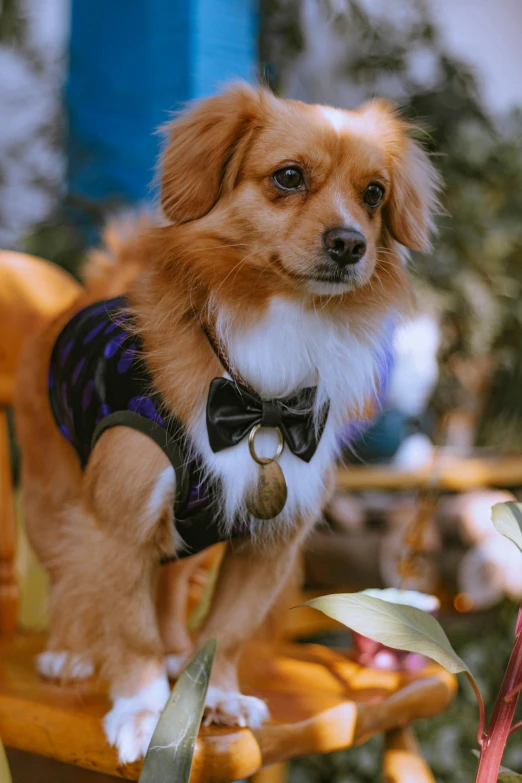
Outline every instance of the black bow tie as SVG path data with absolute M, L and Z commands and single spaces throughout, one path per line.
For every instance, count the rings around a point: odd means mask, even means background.
M 266 427 L 279 428 L 286 443 L 293 453 L 305 462 L 309 462 L 315 452 L 325 426 L 328 413 L 328 406 L 324 407 L 318 425 L 314 423 L 313 410 L 316 394 L 316 387 L 308 387 L 296 394 L 283 399 L 263 400 L 254 392 L 243 385 L 223 378 L 214 378 L 210 384 L 206 415 L 209 440 L 212 451 L 217 452 L 235 445 L 248 435 L 252 428 L 257 424 Z

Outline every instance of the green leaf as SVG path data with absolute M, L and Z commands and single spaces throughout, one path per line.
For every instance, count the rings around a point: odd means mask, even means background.
M 511 770 L 501 765 L 499 769 L 499 774 L 498 781 L 501 783 L 520 783 L 522 780 L 522 775 Z
M 493 524 L 497 531 L 510 540 L 522 551 L 522 503 L 509 502 L 495 504 L 492 509 L 492 518 Z
M 147 752 L 138 783 L 189 783 L 195 746 L 202 718 L 212 665 L 216 649 L 216 641 L 211 638 L 198 653 L 187 667 L 177 682 L 157 725 Z
M 362 593 L 336 594 L 310 600 L 305 604 L 317 609 L 363 635 L 389 647 L 421 654 L 436 661 L 451 673 L 465 672 L 470 675 L 469 669 L 465 663 L 454 651 L 443 629 L 435 618 L 421 610 L 411 606 L 396 604 Z
M 477 738 L 480 744 L 485 724 L 485 712 L 484 703 L 477 685 L 467 665 L 454 651 L 444 631 L 435 618 L 420 609 L 403 604 L 394 603 L 363 593 L 331 595 L 313 599 L 303 604 L 317 609 L 363 635 L 389 647 L 421 654 L 433 659 L 451 673 L 464 672 L 472 687 L 477 700 L 480 716 Z M 381 591 L 385 596 L 389 591 Z

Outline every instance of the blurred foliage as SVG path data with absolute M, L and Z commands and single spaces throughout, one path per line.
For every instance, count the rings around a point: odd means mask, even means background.
M 323 83 L 325 95 L 311 94 L 309 99 L 326 102 L 332 98 L 329 83 L 332 79 L 345 88 L 342 101 L 348 107 L 374 95 L 386 95 L 399 104 L 404 114 L 420 128 L 425 144 L 434 156 L 445 183 L 441 199 L 444 212 L 438 219 L 439 233 L 432 256 L 413 258 L 418 279 L 429 284 L 429 294 L 443 314 L 443 339 L 441 354 L 441 379 L 433 401 L 440 414 L 451 408 L 465 406 L 469 391 L 454 369 L 456 359 L 476 358 L 493 352 L 497 369 L 478 436 L 480 444 L 517 446 L 521 442 L 522 400 L 515 380 L 522 379 L 522 219 L 522 111 L 493 121 L 482 104 L 479 85 L 470 66 L 458 60 L 448 51 L 427 2 L 423 0 L 406 0 L 380 12 L 362 0 L 311 0 L 301 4 L 298 0 L 262 0 L 263 27 L 260 46 L 266 77 L 279 92 L 287 93 L 293 69 L 307 56 L 311 7 L 316 7 L 315 25 L 319 16 L 329 28 L 330 50 L 319 53 L 331 62 Z
M 47 215 L 62 198 L 65 163 L 63 145 L 63 120 L 60 102 L 60 91 L 65 68 L 60 31 L 58 2 L 41 2 L 37 0 L 0 0 L 0 231 L 0 246 L 19 249 L 23 242 L 19 239 Z
M 512 648 L 517 609 L 515 604 L 506 600 L 503 604 L 482 615 L 463 615 L 441 621 L 455 650 L 472 669 L 484 698 L 488 717 L 491 713 Z M 478 763 L 471 750 L 477 748 L 476 735 L 478 724 L 478 710 L 473 692 L 464 678 L 459 678 L 459 691 L 449 710 L 436 717 L 416 722 L 413 727 L 421 743 L 423 752 L 438 783 L 460 783 L 473 780 Z M 292 761 L 289 783 L 377 783 L 381 781 L 382 737 L 376 737 L 361 747 L 326 755 L 309 757 Z M 515 733 L 509 741 L 503 764 L 510 768 L 522 771 L 522 750 L 521 735 Z M 522 719 L 522 702 L 518 708 L 518 719 Z
M 128 209 L 116 198 L 100 203 L 94 203 L 86 199 L 67 194 L 47 219 L 36 226 L 33 232 L 22 238 L 20 243 L 24 251 L 50 260 L 72 273 L 77 275 L 88 248 L 98 244 L 105 224 L 110 218 L 125 214 L 128 218 Z
M 38 225 L 31 234 L 22 239 L 23 250 L 28 253 L 52 261 L 75 275 L 80 267 L 86 249 L 86 243 L 85 239 L 72 220 L 61 220 L 56 216 L 51 216 L 48 220 Z
M 19 11 L 19 2 L 16 0 L 0 0 L 0 41 L 19 44 L 21 39 L 22 27 L 22 23 Z

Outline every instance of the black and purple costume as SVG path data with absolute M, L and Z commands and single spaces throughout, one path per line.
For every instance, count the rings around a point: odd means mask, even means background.
M 127 426 L 147 434 L 162 448 L 173 466 L 176 474 L 176 494 L 174 509 L 177 527 L 187 547 L 178 556 L 193 554 L 222 540 L 216 519 L 215 506 L 217 488 L 207 479 L 203 484 L 201 462 L 196 454 L 191 452 L 180 423 L 167 412 L 143 361 L 141 340 L 131 329 L 131 316 L 126 298 L 120 297 L 90 305 L 75 315 L 63 329 L 54 346 L 49 367 L 49 395 L 52 412 L 60 430 L 74 448 L 84 469 L 95 444 L 105 430 L 118 425 Z
M 192 446 L 182 425 L 168 410 L 154 384 L 143 357 L 143 346 L 137 330 L 133 328 L 132 315 L 126 297 L 119 297 L 89 305 L 74 316 L 62 330 L 53 348 L 49 371 L 49 395 L 51 408 L 59 429 L 74 448 L 84 469 L 99 436 L 113 426 L 126 426 L 140 431 L 154 440 L 167 456 L 176 473 L 176 492 L 173 510 L 177 529 L 185 544 L 183 551 L 171 557 L 194 554 L 224 539 L 219 525 L 218 502 L 220 488 L 217 481 L 205 476 L 201 457 Z M 315 387 L 304 388 L 283 399 L 262 399 L 231 367 L 211 330 L 203 326 L 209 342 L 230 378 L 219 377 L 212 380 L 209 389 L 206 414 L 209 443 L 214 453 L 232 447 L 248 435 L 256 425 L 278 429 L 285 445 L 300 459 L 308 463 L 315 452 L 327 419 L 329 406 L 325 404 L 319 422 L 314 422 Z M 237 519 L 232 536 L 245 536 L 248 530 L 243 520 Z
M 218 482 L 205 476 L 201 458 L 192 447 L 180 422 L 167 410 L 144 361 L 142 344 L 137 330 L 133 329 L 131 312 L 126 297 L 119 297 L 89 305 L 74 316 L 61 331 L 52 352 L 49 371 L 49 395 L 52 412 L 61 432 L 74 448 L 84 469 L 97 441 L 104 431 L 115 426 L 126 426 L 140 431 L 154 440 L 168 457 L 176 473 L 176 492 L 174 511 L 177 529 L 186 545 L 183 551 L 172 557 L 191 555 L 225 539 L 221 532 L 217 507 L 219 492 Z M 283 399 L 264 400 L 233 371 L 213 335 L 205 328 L 205 333 L 230 379 L 221 377 L 211 380 L 207 402 L 207 427 L 210 445 L 214 453 L 231 447 L 247 436 L 255 425 L 279 428 L 287 448 L 304 461 L 310 461 L 318 445 L 328 414 L 328 405 L 324 409 L 320 423 L 314 426 L 313 413 L 316 389 L 311 386 Z M 247 534 L 244 522 L 238 518 L 232 536 L 243 536 Z

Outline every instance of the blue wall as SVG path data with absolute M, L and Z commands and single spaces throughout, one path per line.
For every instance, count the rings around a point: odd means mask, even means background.
M 160 142 L 154 131 L 167 120 L 171 111 L 179 108 L 187 100 L 213 94 L 225 81 L 239 78 L 254 82 L 257 69 L 257 0 L 73 0 L 72 7 L 69 72 L 66 88 L 66 101 L 69 125 L 69 193 L 93 201 L 117 197 L 130 202 L 142 202 L 152 199 L 151 183 Z

